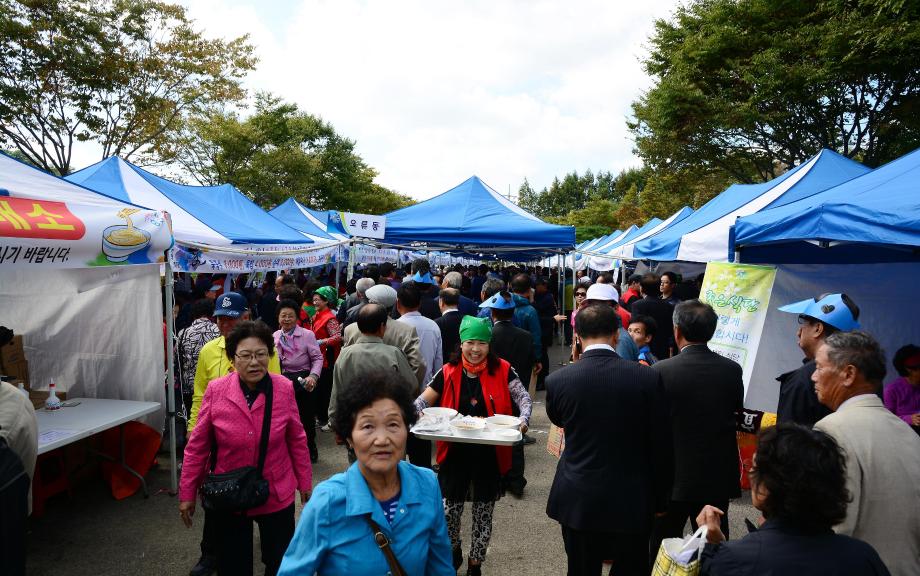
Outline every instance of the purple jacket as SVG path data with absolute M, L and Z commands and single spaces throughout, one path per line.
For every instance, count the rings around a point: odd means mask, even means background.
M 312 331 L 299 326 L 295 326 L 292 338 L 284 335 L 282 330 L 275 331 L 273 335 L 276 349 L 280 360 L 283 373 L 306 371 L 319 377 L 323 366 L 323 357 L 315 336 Z
M 890 411 L 910 425 L 912 425 L 912 416 L 920 412 L 920 388 L 914 386 L 908 381 L 906 377 L 899 377 L 884 387 L 884 404 Z
M 260 394 L 250 410 L 241 388 L 238 374 L 234 372 L 210 382 L 204 396 L 196 425 L 185 449 L 179 492 L 180 501 L 194 501 L 198 491 L 207 474 L 213 439 L 218 447 L 214 473 L 220 474 L 245 466 L 257 466 L 259 443 L 265 404 L 265 394 Z M 263 473 L 270 486 L 269 499 L 264 505 L 246 512 L 250 516 L 271 513 L 286 508 L 293 503 L 296 489 L 310 492 L 312 485 L 312 472 L 306 436 L 296 405 L 293 387 L 288 379 L 280 375 L 270 374 L 273 388 L 273 398 L 269 440 Z

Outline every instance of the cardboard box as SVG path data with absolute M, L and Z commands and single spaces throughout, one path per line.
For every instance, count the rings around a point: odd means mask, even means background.
M 14 363 L 5 363 L 2 369 L 2 373 L 10 379 L 17 380 L 21 380 L 24 384 L 26 388 L 30 387 L 28 364 L 24 359 L 22 361 Z
M 36 410 L 44 407 L 45 402 L 49 394 L 48 390 L 43 390 L 39 391 L 35 390 L 30 390 L 29 393 L 33 406 Z M 66 400 L 66 392 L 62 391 L 56 391 L 56 395 L 62 402 Z
M 7 345 L 0 347 L 0 367 L 6 368 L 7 365 L 20 363 L 25 361 L 22 337 L 21 335 L 16 335 Z

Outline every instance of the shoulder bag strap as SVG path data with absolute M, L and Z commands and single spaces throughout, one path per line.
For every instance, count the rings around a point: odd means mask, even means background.
M 385 556 L 391 572 L 393 576 L 406 576 L 406 573 L 400 564 L 391 547 L 389 540 L 378 524 L 367 514 L 364 518 L 371 528 L 377 546 L 381 549 Z
M 264 392 L 265 396 L 265 406 L 263 414 L 262 430 L 260 440 L 258 467 L 258 472 L 261 477 L 263 469 L 267 451 L 269 436 L 272 410 L 273 390 L 273 381 L 269 380 L 269 384 Z

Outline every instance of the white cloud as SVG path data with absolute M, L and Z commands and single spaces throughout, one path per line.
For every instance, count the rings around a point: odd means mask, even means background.
M 377 182 L 419 199 L 429 198 L 476 174 L 501 192 L 515 191 L 526 176 L 537 189 L 572 170 L 619 170 L 640 163 L 631 153 L 632 144 L 625 123 L 631 103 L 650 83 L 639 62 L 655 19 L 670 16 L 677 0 L 650 0 L 628 3 L 599 0 L 551 1 L 314 0 L 286 3 L 240 0 L 187 0 L 191 15 L 208 35 L 228 37 L 249 33 L 262 61 L 246 82 L 251 89 L 270 91 L 331 122 L 338 132 L 356 140 L 358 152 L 380 173 Z

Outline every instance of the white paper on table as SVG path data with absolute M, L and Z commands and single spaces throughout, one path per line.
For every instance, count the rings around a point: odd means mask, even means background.
M 38 439 L 38 446 L 40 447 L 77 434 L 78 430 L 66 429 L 49 429 L 41 432 Z

